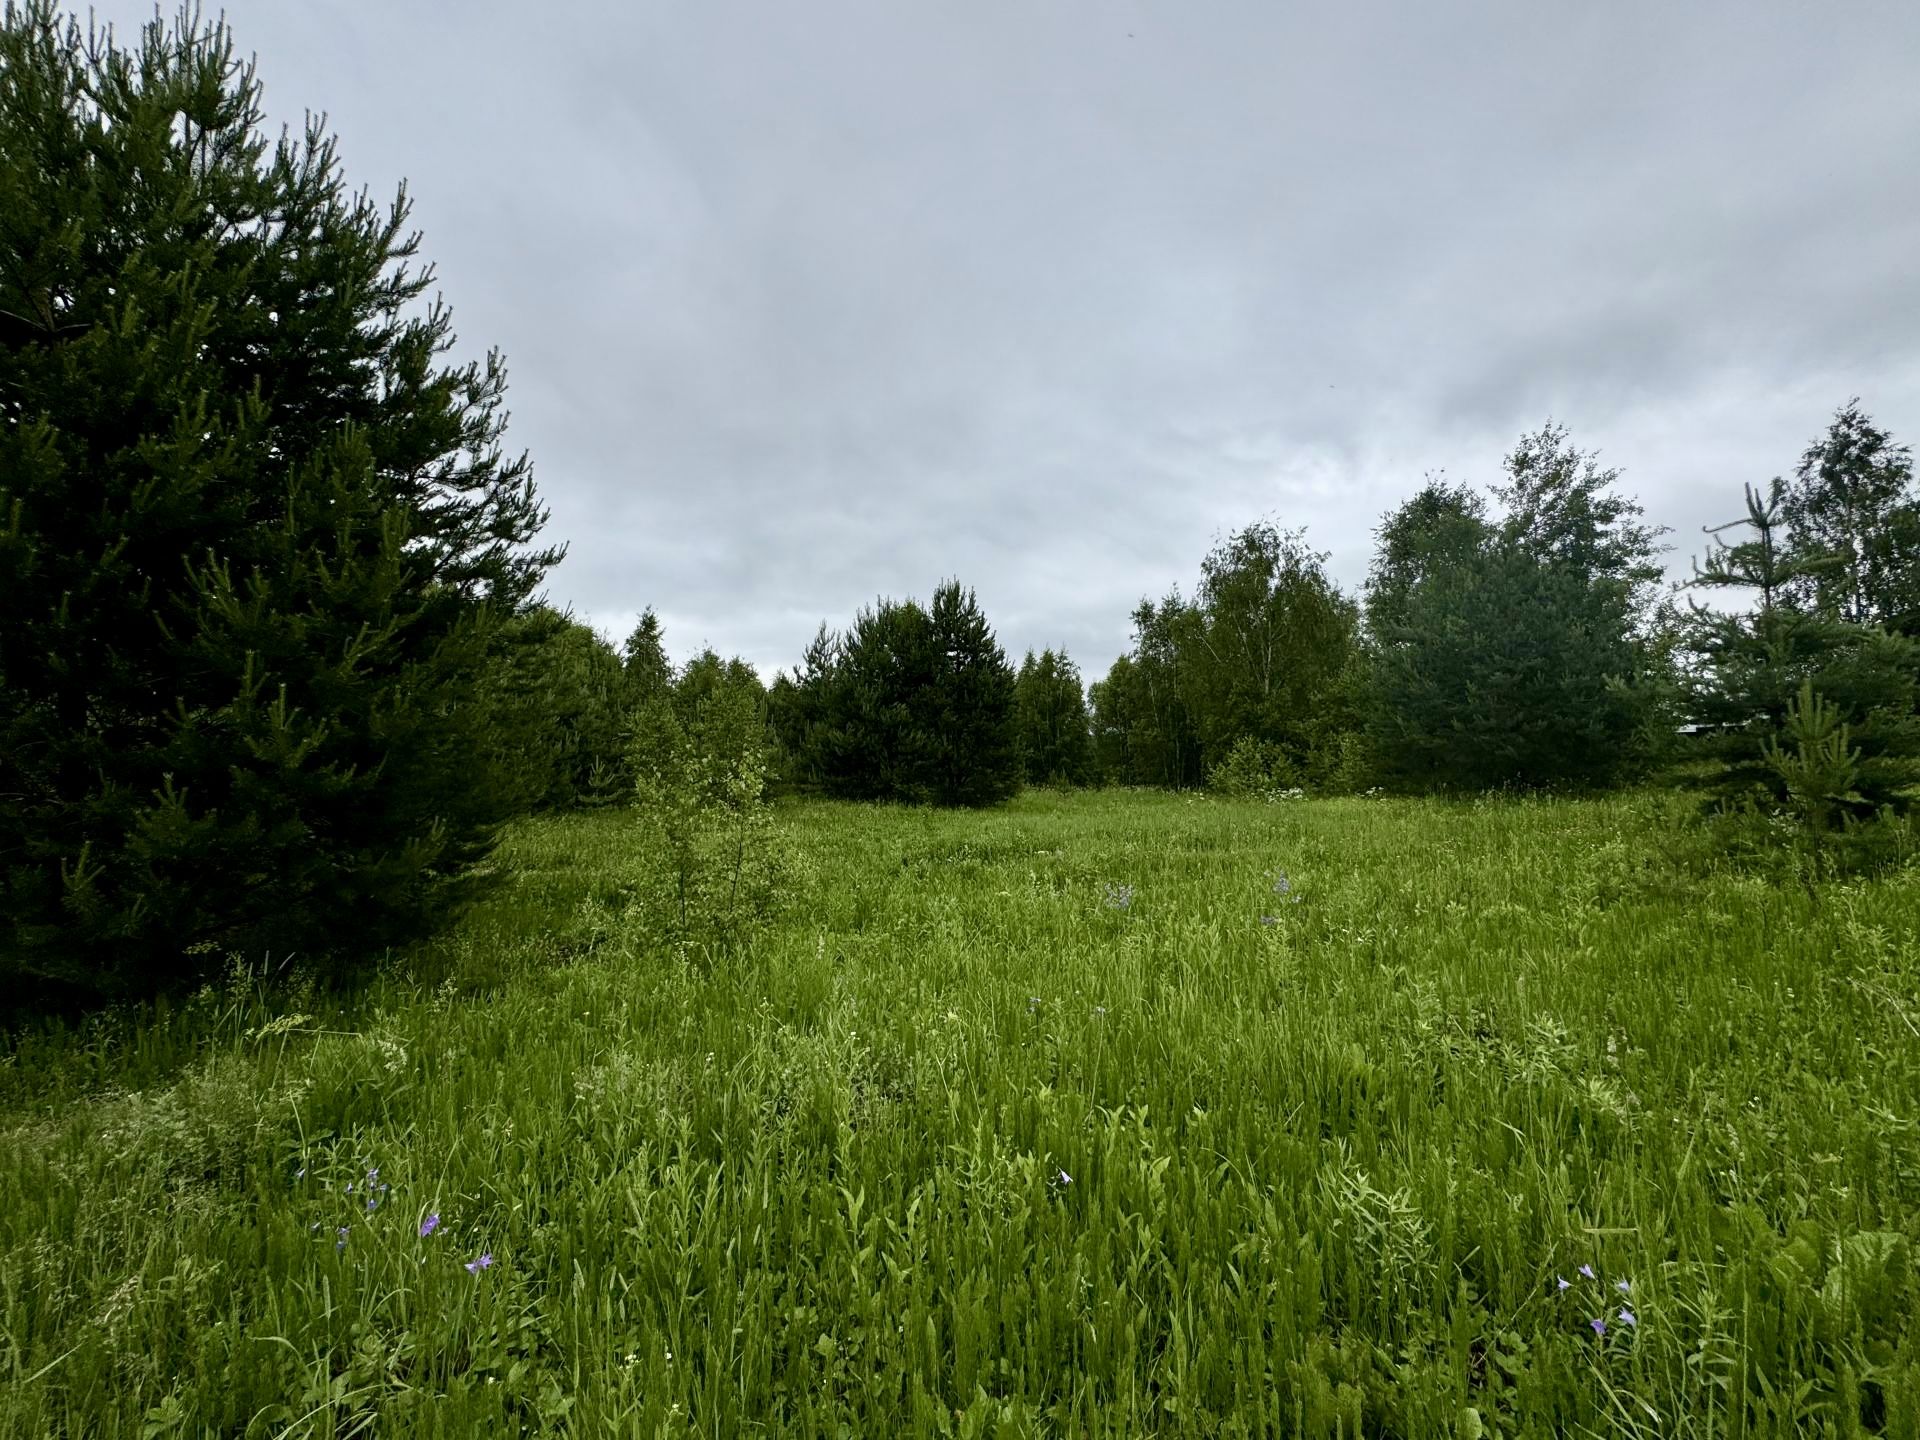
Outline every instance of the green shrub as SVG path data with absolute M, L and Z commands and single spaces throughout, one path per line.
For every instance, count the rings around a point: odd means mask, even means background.
M 1233 744 L 1226 755 L 1208 772 L 1208 789 L 1226 798 L 1275 800 L 1294 797 L 1303 793 L 1295 781 L 1295 772 L 1279 747 L 1252 736 L 1243 736 Z
M 684 716 L 665 695 L 646 701 L 635 718 L 631 764 L 636 777 L 636 805 L 645 828 L 643 879 L 636 902 L 666 937 L 679 947 L 732 948 L 778 910 L 785 899 L 795 866 L 791 848 L 773 818 L 766 793 L 768 754 L 764 721 L 756 696 L 744 686 L 719 687 Z

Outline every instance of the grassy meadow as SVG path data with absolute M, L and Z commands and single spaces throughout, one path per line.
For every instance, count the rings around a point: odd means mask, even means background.
M 460 928 L 344 1001 L 242 978 L 188 1002 L 15 1037 L 0 1064 L 0 1433 L 9 1436 L 613 1436 L 1920 1435 L 1920 984 L 1920 886 L 1907 876 L 1808 890 L 1689 867 L 1674 856 L 1678 802 L 1309 800 L 1267 805 L 1112 792 L 1027 796 L 1001 811 L 956 814 L 803 803 L 779 811 L 803 861 L 780 920 L 731 955 L 664 954 L 632 900 L 648 858 L 629 814 L 608 810 L 521 823 L 499 855 L 503 884 Z

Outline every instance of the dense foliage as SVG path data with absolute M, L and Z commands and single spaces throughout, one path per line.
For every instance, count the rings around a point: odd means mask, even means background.
M 1024 777 L 1028 784 L 1085 785 L 1093 776 L 1093 758 L 1087 698 L 1079 670 L 1065 653 L 1046 649 L 1037 658 L 1030 650 L 1023 659 L 1015 681 L 1015 718 L 1017 741 Z
M 1015 712 L 1015 676 L 972 592 L 951 581 L 939 586 L 928 609 L 912 601 L 883 600 L 861 611 L 845 634 L 820 633 L 794 674 L 778 676 L 769 697 L 773 725 L 790 756 L 790 776 L 800 784 L 842 798 L 974 806 L 994 803 L 1010 796 L 1020 783 L 1022 766 Z
M 1865 423 L 1855 406 L 1838 413 L 1825 443 L 1812 448 L 1796 488 L 1776 481 L 1764 492 L 1747 487 L 1745 517 L 1717 528 L 1715 548 L 1696 572 L 1694 586 L 1714 593 L 1747 592 L 1753 599 L 1750 611 L 1693 605 L 1685 626 L 1689 710 L 1700 732 L 1698 751 L 1715 763 L 1703 780 L 1720 809 L 1795 816 L 1814 837 L 1913 809 L 1920 786 L 1920 641 L 1886 624 L 1902 615 L 1909 568 L 1920 555 L 1883 544 L 1878 531 L 1857 547 L 1836 527 L 1821 531 L 1805 517 L 1846 513 L 1811 465 L 1816 456 L 1847 453 L 1847 438 Z M 1883 512 L 1913 505 L 1909 474 L 1901 487 L 1876 499 Z
M 1487 493 L 1434 479 L 1385 518 L 1365 591 L 1343 595 L 1301 534 L 1261 521 L 1220 540 L 1192 590 L 1139 604 L 1132 647 L 1088 693 L 1064 651 L 1009 664 L 971 590 L 874 604 L 773 684 L 709 649 L 676 666 L 650 610 L 620 648 L 536 596 L 550 564 L 527 462 L 504 454 L 500 361 L 459 366 L 405 216 L 348 193 L 322 131 L 269 143 L 252 74 L 193 9 L 120 50 L 32 0 L 0 21 L 0 1001 L 189 992 L 67 1019 L 7 1010 L 0 1040 L 0 1435 L 1589 1435 L 1920 1435 L 1920 1189 L 1913 885 L 1859 874 L 1920 840 L 1920 519 L 1910 455 L 1854 403 L 1716 539 L 1694 582 L 1718 604 L 1655 607 L 1659 536 L 1608 470 L 1553 425 L 1522 438 Z M 1711 827 L 1668 792 L 1431 800 L 1372 792 L 1617 789 L 1671 756 L 1710 796 Z M 1216 798 L 1015 793 L 1106 781 L 1213 790 Z M 768 799 L 774 788 L 971 810 L 939 813 Z M 1781 884 L 1724 864 L 1730 843 L 1764 849 Z
M 1088 690 L 1064 652 L 1029 653 L 1016 675 L 970 591 L 944 583 L 928 603 L 882 601 L 817 639 L 767 693 L 745 665 L 707 653 L 676 670 L 650 611 L 621 648 L 534 598 L 555 551 L 533 548 L 542 520 L 525 459 L 504 455 L 501 363 L 448 364 L 452 336 L 399 199 L 385 211 L 345 189 L 331 142 L 317 126 L 273 144 L 261 134 L 259 88 L 220 26 L 153 24 L 131 50 L 82 31 L 36 0 L 7 7 L 0 77 L 0 582 L 0 984 L 133 993 L 203 976 L 215 950 L 312 952 L 316 933 L 357 955 L 431 928 L 455 908 L 502 820 L 520 811 L 642 801 L 661 814 L 662 779 L 716 766 L 746 788 L 967 807 L 1000 803 L 1024 784 L 1144 784 L 1273 797 L 1364 790 L 1608 789 L 1648 776 L 1692 733 L 1684 758 L 1720 808 L 1835 834 L 1909 810 L 1920 784 L 1920 509 L 1910 454 L 1852 400 L 1803 456 L 1791 481 L 1749 493 L 1748 540 L 1716 543 L 1695 584 L 1755 596 L 1751 608 L 1655 607 L 1660 537 L 1610 470 L 1553 424 L 1522 437 L 1485 493 L 1434 478 L 1383 519 L 1364 590 L 1344 595 L 1302 533 L 1262 520 L 1226 535 L 1201 562 L 1198 585 L 1137 606 L 1132 647 Z M 703 715 L 735 717 L 723 743 Z
M 1175 591 L 1158 604 L 1145 600 L 1134 614 L 1136 645 L 1094 688 L 1094 730 L 1109 776 L 1122 783 L 1198 784 L 1245 740 L 1255 741 L 1276 781 L 1324 783 L 1343 772 L 1342 734 L 1348 727 L 1342 686 L 1356 640 L 1357 610 L 1324 573 L 1325 556 L 1307 549 L 1301 536 L 1261 522 L 1229 535 L 1203 560 L 1201 584 L 1190 602 Z
M 1826 433 L 1805 451 L 1794 477 L 1778 497 L 1788 544 L 1800 560 L 1784 583 L 1786 595 L 1802 609 L 1856 625 L 1881 626 L 1906 634 L 1920 634 L 1920 495 L 1915 492 L 1911 451 L 1873 423 L 1855 399 L 1837 411 Z
M 1365 722 L 1375 773 L 1383 782 L 1418 789 L 1473 790 L 1502 787 L 1605 787 L 1642 773 L 1657 753 L 1666 714 L 1663 658 L 1651 621 L 1657 533 L 1639 523 L 1639 505 L 1613 491 L 1618 474 L 1571 446 L 1564 430 L 1550 426 L 1524 438 L 1506 460 L 1507 483 L 1494 489 L 1505 517 L 1491 522 L 1478 495 L 1432 481 L 1383 523 L 1369 594 L 1370 661 L 1365 687 Z
M 686 949 L 730 949 L 778 908 L 791 865 L 766 803 L 770 745 L 765 691 L 752 669 L 740 660 L 724 661 L 708 648 L 663 684 L 644 685 L 651 649 L 646 636 L 658 634 L 650 613 L 643 621 L 629 652 L 642 662 L 629 729 L 628 765 L 634 778 L 645 852 L 655 859 L 627 899 L 629 912 L 653 919 L 655 930 Z
M 1176 636 L 1186 608 L 1177 590 L 1158 603 L 1144 599 L 1132 614 L 1135 642 L 1132 651 L 1116 659 L 1104 678 L 1090 686 L 1089 695 L 1096 757 L 1103 777 L 1112 783 L 1180 788 L 1200 784 L 1204 773 L 1195 722 L 1183 690 Z
M 591 627 L 539 605 L 508 622 L 508 633 L 514 641 L 491 669 L 482 702 L 494 720 L 502 767 L 520 776 L 527 808 L 544 809 L 612 803 L 630 798 L 633 780 L 625 757 L 633 699 L 631 679 L 620 655 Z
M 0 20 L 0 641 L 0 987 L 56 982 L 90 993 L 145 990 L 199 973 L 209 951 L 370 953 L 442 915 L 527 789 L 494 736 L 485 690 L 507 621 L 556 555 L 528 548 L 543 520 L 525 460 L 503 456 L 502 363 L 449 364 L 450 320 L 416 254 L 404 194 L 386 209 L 346 189 L 332 143 L 317 126 L 270 144 L 262 129 L 259 86 L 220 26 L 150 24 L 135 48 L 118 47 L 35 0 Z

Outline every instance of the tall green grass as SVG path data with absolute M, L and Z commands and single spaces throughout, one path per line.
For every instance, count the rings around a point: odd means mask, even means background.
M 783 920 L 736 954 L 663 954 L 635 903 L 650 860 L 616 811 L 523 824 L 502 853 L 502 889 L 459 930 L 348 1002 L 243 981 L 188 1003 L 20 1037 L 0 1067 L 0 1429 L 7 1435 L 1198 1435 L 1369 1434 L 1920 1435 L 1920 1335 L 1912 1247 L 1920 1232 L 1920 893 L 1906 876 L 1806 892 L 1676 864 L 1669 802 L 1298 801 L 1270 806 L 1104 793 L 1027 797 L 1003 811 L 963 815 L 819 805 L 782 812 L 806 861 Z

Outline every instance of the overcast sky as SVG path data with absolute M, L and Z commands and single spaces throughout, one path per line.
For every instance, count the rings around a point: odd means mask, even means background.
M 1065 645 L 1092 680 L 1129 644 L 1128 611 L 1144 595 L 1191 584 L 1215 535 L 1264 516 L 1303 527 L 1347 586 L 1365 576 L 1374 524 L 1430 470 L 1484 484 L 1518 435 L 1553 416 L 1613 465 L 1674 542 L 1676 571 L 1700 548 L 1700 525 L 1738 514 L 1741 484 L 1785 472 L 1850 395 L 1905 442 L 1920 428 L 1920 4 L 1709 3 L 1501 4 L 907 0 L 632 0 L 535 6 L 486 0 L 234 0 L 226 10 L 242 50 L 255 52 L 275 119 L 327 112 L 351 179 L 384 193 L 404 177 L 465 347 L 503 349 L 510 364 L 514 443 L 529 450 L 567 560 L 550 576 L 550 596 L 618 639 L 650 604 L 679 659 L 706 643 L 772 671 L 876 594 L 922 596 L 951 574 L 976 589 L 1008 652 Z M 126 29 L 152 7 L 110 2 L 96 10 Z

